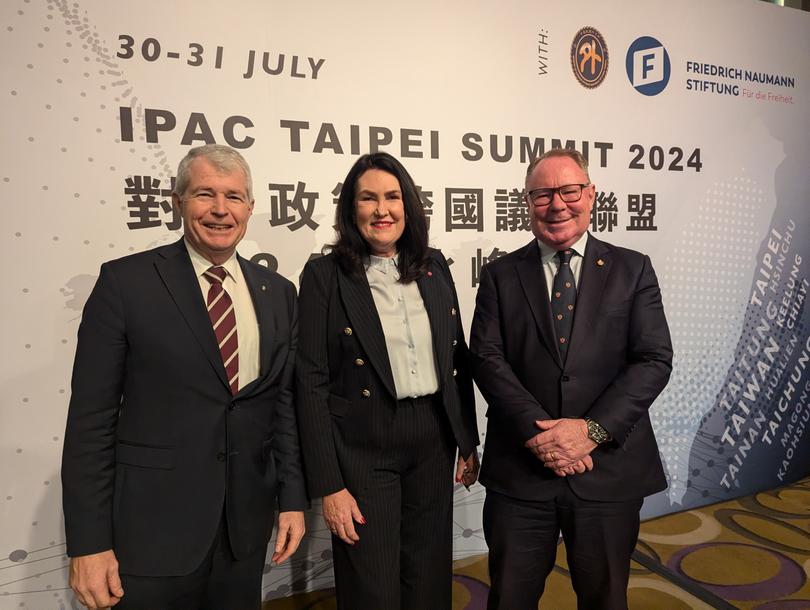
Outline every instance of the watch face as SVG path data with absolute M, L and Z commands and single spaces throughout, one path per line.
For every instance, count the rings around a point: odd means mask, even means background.
M 607 440 L 608 435 L 601 427 L 599 424 L 592 420 L 588 420 L 587 424 L 588 428 L 588 434 L 589 438 L 598 444 L 600 444 Z

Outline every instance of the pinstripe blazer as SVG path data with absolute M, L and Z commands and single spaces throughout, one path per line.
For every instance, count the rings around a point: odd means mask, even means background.
M 346 488 L 355 493 L 364 486 L 374 460 L 381 450 L 387 429 L 392 423 L 396 405 L 396 392 L 381 324 L 365 274 L 353 277 L 342 270 L 333 254 L 309 261 L 303 272 L 299 300 L 300 325 L 296 369 L 297 408 L 306 476 L 310 497 L 317 498 Z M 467 346 L 464 340 L 456 292 L 447 263 L 440 251 L 430 249 L 428 268 L 417 282 L 429 318 L 442 403 L 460 455 L 468 457 L 478 443 L 474 398 Z

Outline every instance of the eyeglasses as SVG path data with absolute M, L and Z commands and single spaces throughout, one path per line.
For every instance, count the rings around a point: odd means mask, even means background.
M 546 206 L 550 204 L 556 191 L 559 195 L 561 200 L 566 203 L 573 203 L 579 201 L 582 196 L 583 188 L 590 186 L 590 183 L 583 184 L 571 184 L 565 185 L 555 188 L 539 188 L 528 191 L 525 195 L 527 201 L 533 205 L 538 206 Z

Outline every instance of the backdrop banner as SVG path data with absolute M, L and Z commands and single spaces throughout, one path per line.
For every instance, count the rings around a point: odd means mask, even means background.
M 430 222 L 430 241 L 451 260 L 465 328 L 469 329 L 481 266 L 532 240 L 522 192 L 526 163 L 552 146 L 576 147 L 586 153 L 597 194 L 589 228 L 598 238 L 649 253 L 659 278 L 676 354 L 671 382 L 650 410 L 670 487 L 644 503 L 645 518 L 786 484 L 810 472 L 810 340 L 806 305 L 810 256 L 810 14 L 751 0 L 627 0 L 620 4 L 586 1 L 543 3 L 526 0 L 381 3 L 373 2 L 192 1 L 6 0 L 1 7 L 3 142 L 0 190 L 10 219 L 1 239 L 6 268 L 0 445 L 0 608 L 67 608 L 76 605 L 67 583 L 59 468 L 77 326 L 102 262 L 177 240 L 183 229 L 170 197 L 177 163 L 190 147 L 217 141 L 238 148 L 252 166 L 256 204 L 241 254 L 277 270 L 297 284 L 303 265 L 333 239 L 334 205 L 344 176 L 359 154 L 384 149 L 400 159 L 414 177 Z M 316 502 L 308 516 L 308 535 L 291 565 L 265 568 L 264 598 L 332 586 L 330 539 Z M 480 525 L 484 488 L 455 489 L 455 557 L 487 551 Z M 485 403 L 478 395 L 479 425 L 486 443 Z

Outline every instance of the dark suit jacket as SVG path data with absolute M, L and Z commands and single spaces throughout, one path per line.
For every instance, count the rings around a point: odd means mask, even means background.
M 644 497 L 667 487 L 647 409 L 666 384 L 671 370 L 672 348 L 656 276 L 647 255 L 611 245 L 589 236 L 582 264 L 573 329 L 566 362 L 562 363 L 556 346 L 547 286 L 536 241 L 483 267 L 471 334 L 475 381 L 489 404 L 481 482 L 489 489 L 522 499 L 540 500 L 549 498 L 557 489 L 548 482 L 559 478 L 523 445 L 539 432 L 534 420 L 591 417 L 607 429 L 615 440 L 593 450 L 594 470 L 565 478 L 576 495 L 589 500 L 624 500 Z
M 303 272 L 299 301 L 302 321 L 296 368 L 297 405 L 304 461 L 310 496 L 319 497 L 347 488 L 355 494 L 364 486 L 393 418 L 396 394 L 382 327 L 365 274 L 353 276 L 342 271 L 332 254 L 308 262 Z M 439 251 L 431 249 L 429 269 L 417 282 L 430 322 L 442 402 L 456 443 L 462 455 L 468 457 L 478 443 L 478 438 L 472 382 L 455 289 L 446 261 Z
M 63 498 L 68 555 L 78 556 L 114 548 L 122 573 L 156 576 L 183 575 L 198 567 L 211 546 L 225 506 L 230 540 L 237 559 L 266 544 L 273 525 L 276 497 L 281 511 L 302 510 L 307 506 L 292 394 L 292 380 L 297 328 L 295 290 L 291 283 L 265 268 L 238 258 L 253 299 L 260 331 L 260 376 L 232 397 L 201 289 L 182 239 L 173 244 L 105 263 L 85 307 L 78 337 L 62 464 Z

